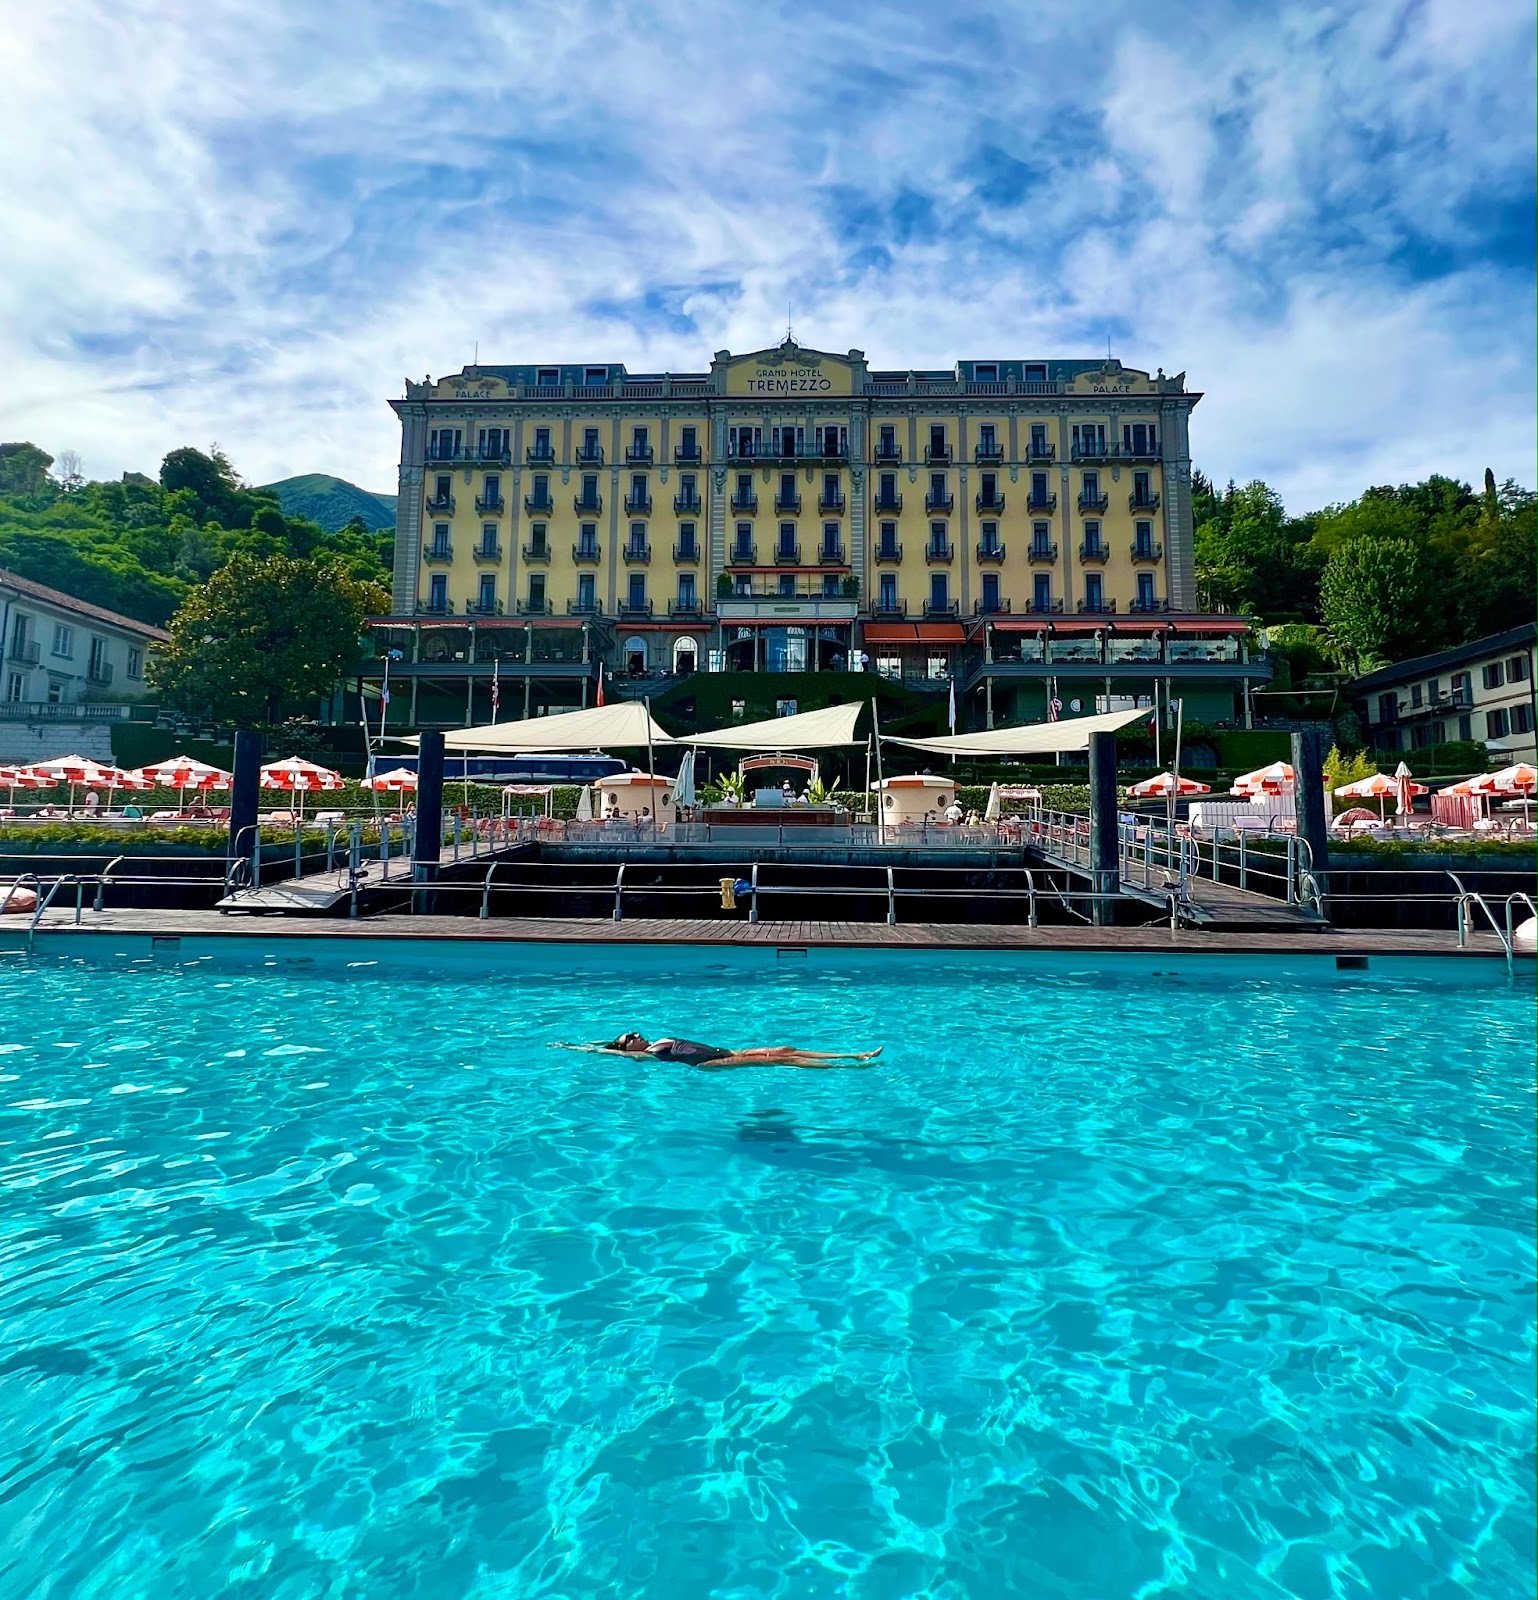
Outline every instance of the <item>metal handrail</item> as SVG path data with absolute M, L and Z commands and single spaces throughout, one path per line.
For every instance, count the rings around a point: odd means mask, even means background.
M 93 899 L 93 913 L 99 913 L 103 910 L 104 892 L 112 871 L 128 857 L 124 855 L 119 855 L 110 862 L 97 879 L 95 895 Z
M 614 907 L 612 920 L 616 922 L 622 921 L 622 900 L 624 875 L 626 863 L 621 862 L 618 867 L 614 888 Z

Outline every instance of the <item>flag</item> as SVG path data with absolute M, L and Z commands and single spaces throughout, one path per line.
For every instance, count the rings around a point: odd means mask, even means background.
M 1047 706 L 1047 719 L 1052 722 L 1058 721 L 1062 710 L 1062 702 L 1054 696 L 1049 699 Z
M 955 735 L 956 723 L 956 704 L 954 682 L 954 677 L 950 682 L 949 692 L 948 715 L 950 734 Z
M 605 703 L 604 694 L 604 665 L 600 661 L 596 697 L 596 707 L 603 707 Z
M 492 711 L 492 721 L 496 721 L 500 702 L 499 679 L 499 661 L 494 659 L 494 669 L 490 695 Z

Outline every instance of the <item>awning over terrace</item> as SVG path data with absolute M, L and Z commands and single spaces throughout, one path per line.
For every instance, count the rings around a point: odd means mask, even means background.
M 707 748 L 754 751 L 793 751 L 851 746 L 862 742 L 854 732 L 864 702 L 857 702 L 683 737 L 676 742 Z
M 1147 707 L 1088 716 L 934 739 L 910 739 L 882 735 L 883 741 L 946 756 L 1001 757 L 1070 753 L 1088 750 L 1091 735 L 1102 732 L 1113 733 L 1148 721 L 1154 713 Z
M 491 754 L 545 753 L 670 745 L 676 741 L 652 718 L 642 701 L 629 701 L 567 713 L 446 731 L 445 744 L 446 751 Z M 415 747 L 418 742 L 414 736 L 404 742 Z

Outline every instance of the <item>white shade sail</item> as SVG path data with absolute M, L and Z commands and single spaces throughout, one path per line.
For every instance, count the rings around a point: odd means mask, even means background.
M 566 752 L 667 745 L 676 742 L 652 717 L 642 701 L 625 702 L 550 716 L 445 731 L 445 751 L 457 753 L 509 754 Z M 414 745 L 419 741 L 413 738 L 405 742 Z
M 1112 733 L 1148 721 L 1156 713 L 1149 707 L 933 739 L 914 739 L 883 735 L 883 742 L 897 744 L 942 756 L 981 757 L 1020 756 L 1069 753 L 1087 750 L 1091 734 L 1107 732 Z
M 758 751 L 795 751 L 851 746 L 862 742 L 853 732 L 863 707 L 863 702 L 843 705 L 682 737 L 677 742 L 707 748 Z

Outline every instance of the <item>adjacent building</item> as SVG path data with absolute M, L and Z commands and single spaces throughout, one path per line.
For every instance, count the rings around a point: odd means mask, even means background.
M 1381 752 L 1415 749 L 1457 740 L 1494 743 L 1513 760 L 1535 760 L 1534 648 L 1535 625 L 1531 623 L 1454 648 L 1404 661 L 1363 676 L 1354 685 L 1371 747 Z
M 614 363 L 470 367 L 450 378 L 409 384 L 394 408 L 402 433 L 392 615 L 375 623 L 379 657 L 394 652 L 392 718 L 411 725 L 485 720 L 493 675 L 504 716 L 587 704 L 601 662 L 618 692 L 696 672 L 868 670 L 926 685 L 956 683 L 964 720 L 979 726 L 1042 719 L 1053 697 L 1069 708 L 1109 696 L 1163 703 L 1176 694 L 1207 721 L 1248 714 L 1250 686 L 1270 678 L 1269 663 L 1248 657 L 1245 620 L 1201 614 L 1194 588 L 1188 422 L 1200 396 L 1175 377 L 1132 370 L 1113 360 L 967 360 L 946 371 L 872 371 L 862 353 L 806 350 L 788 336 L 778 347 L 742 355 L 719 351 L 705 373 L 637 375 Z

